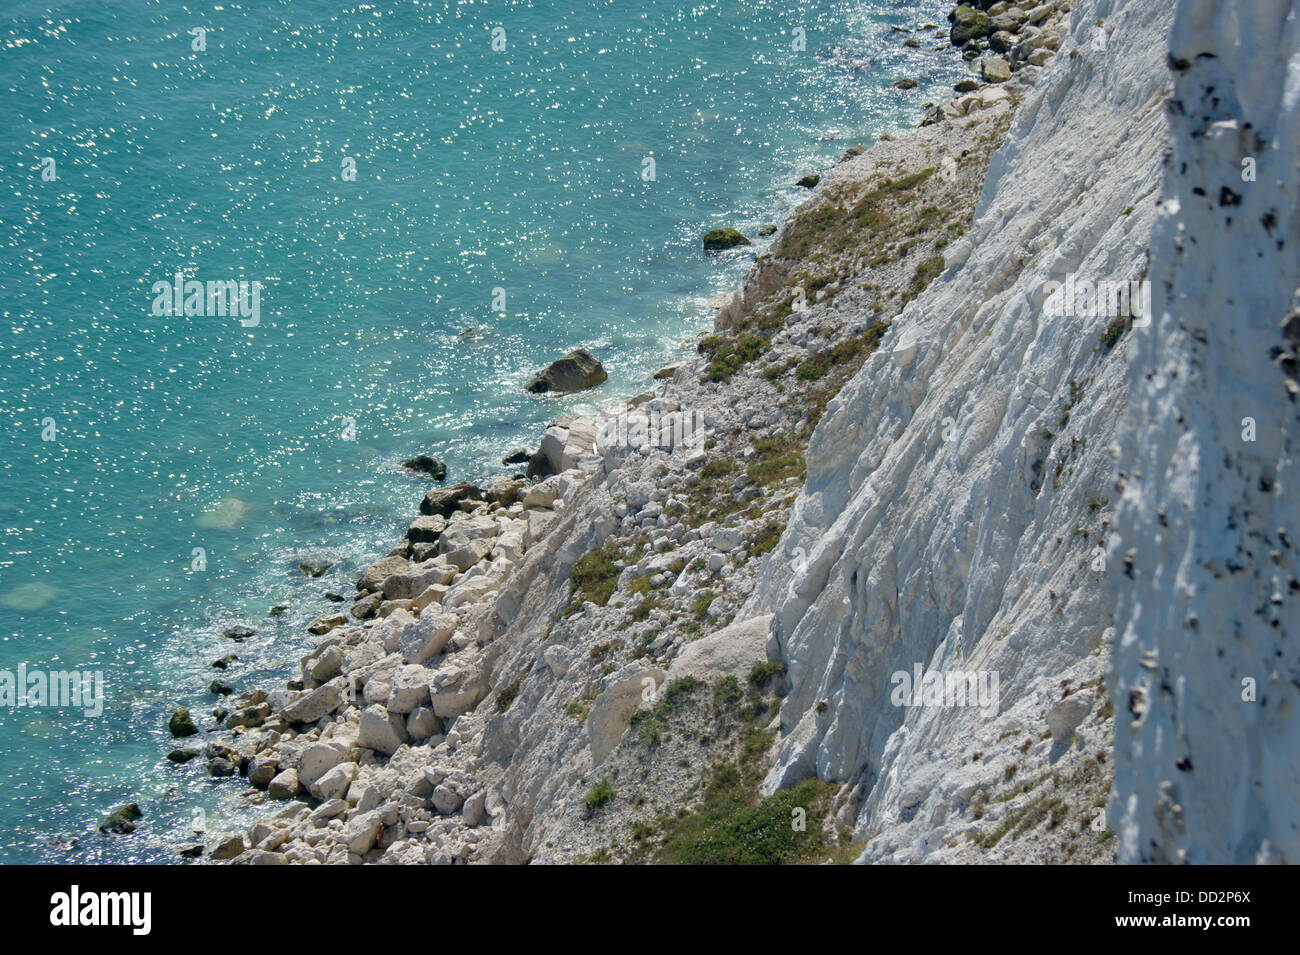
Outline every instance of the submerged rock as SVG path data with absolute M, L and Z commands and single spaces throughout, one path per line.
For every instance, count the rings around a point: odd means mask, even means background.
M 168 730 L 174 738 L 182 738 L 198 734 L 198 730 L 193 721 L 188 710 L 183 707 L 177 709 L 168 720 Z
M 719 251 L 751 244 L 745 236 L 733 228 L 721 228 L 711 230 L 703 236 L 703 248 L 707 251 Z
M 298 562 L 298 567 L 308 576 L 314 578 L 320 577 L 325 573 L 334 565 L 334 561 L 327 559 L 305 559 Z
M 407 469 L 427 474 L 436 481 L 444 481 L 447 475 L 447 469 L 445 464 L 437 459 L 427 455 L 420 454 L 403 462 L 402 466 Z
M 565 393 L 583 390 L 604 382 L 609 377 L 600 362 L 587 349 L 579 348 L 571 351 L 564 357 L 554 362 L 531 380 L 525 389 L 533 393 L 556 392 Z
M 125 835 L 134 832 L 137 827 L 136 820 L 143 818 L 143 814 L 135 802 L 123 805 L 108 815 L 100 822 L 98 829 L 99 833 Z

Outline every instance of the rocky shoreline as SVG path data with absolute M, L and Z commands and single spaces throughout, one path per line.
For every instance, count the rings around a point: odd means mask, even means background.
M 208 738 L 200 752 L 210 774 L 247 779 L 249 801 L 268 805 L 268 814 L 245 832 L 179 848 L 183 855 L 254 864 L 311 864 L 626 861 L 734 861 L 725 846 L 707 859 L 692 855 L 691 818 L 706 815 L 728 768 L 753 812 L 807 808 L 813 834 L 782 850 L 781 861 L 823 861 L 862 853 L 851 826 L 863 794 L 860 782 L 810 783 L 759 796 L 757 782 L 771 764 L 788 679 L 769 638 L 770 615 L 750 613 L 758 573 L 776 548 L 804 482 L 804 449 L 840 389 L 882 344 L 893 319 L 945 271 L 945 250 L 969 228 L 989 163 L 1022 100 L 1064 37 L 1072 0 L 962 5 L 951 16 L 950 43 L 981 68 L 916 129 L 849 152 L 811 183 L 811 196 L 772 237 L 740 290 L 716 300 L 715 327 L 688 362 L 654 373 L 654 390 L 548 426 L 523 478 L 496 478 L 486 488 L 459 482 L 428 491 L 403 540 L 361 575 L 349 610 L 323 614 L 307 628 L 318 639 L 285 686 L 233 696 L 220 738 Z M 177 713 L 172 735 L 191 736 L 192 722 Z

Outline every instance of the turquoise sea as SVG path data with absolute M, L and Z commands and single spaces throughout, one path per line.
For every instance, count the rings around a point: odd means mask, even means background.
M 212 660 L 233 652 L 241 658 L 225 675 L 238 691 L 285 679 L 310 640 L 302 625 L 325 609 L 324 590 L 349 591 L 358 569 L 398 541 L 428 483 L 401 470 L 399 461 L 421 451 L 446 460 L 452 480 L 493 477 L 512 446 L 535 445 L 545 422 L 566 410 L 645 390 L 650 372 L 686 352 L 688 339 L 709 326 L 708 297 L 738 284 L 757 249 L 709 258 L 698 241 L 707 228 L 733 224 L 752 236 L 807 195 L 792 182 L 888 129 L 911 125 L 966 72 L 959 56 L 929 30 L 911 50 L 891 25 L 947 24 L 944 0 L 699 0 L 688 5 L 617 2 L 226 2 L 11 3 L 0 14 L 0 672 L 101 670 L 107 688 L 102 715 L 67 708 L 0 706 L 0 861 L 175 861 L 172 845 L 254 814 L 238 797 L 246 787 L 208 780 L 202 762 L 168 764 L 167 714 L 185 704 L 210 727 Z M 261 282 L 257 325 L 230 316 L 153 314 L 153 284 L 183 278 Z M 523 393 L 528 375 L 579 344 L 593 350 L 611 376 L 598 390 L 562 400 Z M 128 838 L 97 835 L 98 818 L 128 800 L 144 811 L 141 828 Z M 314 580 L 297 568 L 305 556 L 339 561 Z M 221 635 L 236 622 L 259 631 L 238 645 Z M 920 84 L 904 93 L 889 84 L 908 75 Z

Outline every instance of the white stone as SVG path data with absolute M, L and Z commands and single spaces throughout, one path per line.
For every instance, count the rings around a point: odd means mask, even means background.
M 345 762 L 334 767 L 321 776 L 315 783 L 308 788 L 312 795 L 319 800 L 324 801 L 344 798 L 355 775 L 357 763 Z
M 435 658 L 441 653 L 457 627 L 459 620 L 454 614 L 445 613 L 421 614 L 419 619 L 405 626 L 401 633 L 401 650 L 407 662 L 413 664 L 424 664 Z
M 692 677 L 711 685 L 719 677 L 730 675 L 737 677 L 743 684 L 753 667 L 767 662 L 766 645 L 772 615 L 764 615 L 730 625 L 712 634 L 688 643 L 672 662 L 667 673 L 668 682 L 685 677 Z
M 391 713 L 407 714 L 429 701 L 428 680 L 429 674 L 425 667 L 415 664 L 410 664 L 398 668 L 393 675 L 391 684 L 392 690 L 387 703 L 387 708 Z
M 374 847 L 382 828 L 382 813 L 378 810 L 371 811 L 359 814 L 348 821 L 343 829 L 343 840 L 351 853 L 364 854 Z
M 381 705 L 372 705 L 365 708 L 361 716 L 358 738 L 358 745 L 390 756 L 402 745 L 406 742 L 405 722 L 391 714 Z
M 301 783 L 309 788 L 329 770 L 345 761 L 344 751 L 333 745 L 317 742 L 306 747 L 299 758 L 297 774 Z

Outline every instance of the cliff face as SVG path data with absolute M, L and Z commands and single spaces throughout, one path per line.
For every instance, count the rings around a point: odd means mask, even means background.
M 1238 863 L 1300 860 L 1300 722 L 1297 718 L 1300 654 L 1295 644 L 1300 573 L 1295 552 L 1300 513 L 1294 498 L 1298 425 L 1295 355 L 1300 342 L 1300 217 L 1296 214 L 1300 159 L 1300 5 L 1282 0 L 1247 2 L 1200 0 L 1179 4 L 1169 44 L 1174 90 L 1169 112 L 1171 151 L 1151 246 L 1155 320 L 1147 333 L 1136 337 L 1120 440 L 1122 491 L 1111 544 L 1112 566 L 1122 560 L 1130 569 L 1111 577 L 1118 622 L 1115 654 L 1116 776 L 1112 813 L 1124 861 Z
M 975 224 L 941 280 L 902 314 L 880 350 L 835 401 L 810 443 L 808 480 L 776 558 L 762 572 L 750 610 L 775 612 L 769 652 L 789 663 L 793 690 L 782 710 L 782 741 L 768 792 L 808 774 L 858 781 L 866 861 L 1071 857 L 1066 843 L 1043 837 L 1015 846 L 1045 813 L 1063 831 L 1101 828 L 1098 774 L 1115 773 L 1109 816 L 1123 862 L 1293 861 L 1300 853 L 1300 752 L 1295 708 L 1300 669 L 1294 644 L 1297 508 L 1285 498 L 1296 475 L 1296 357 L 1300 339 L 1300 222 L 1297 218 L 1300 10 L 1295 3 L 1191 1 L 1179 3 L 1079 3 L 1068 43 L 1044 73 L 992 164 Z M 925 670 L 995 672 L 1000 678 L 1000 715 L 945 706 L 897 707 L 890 698 L 891 673 Z M 1078 281 L 1149 279 L 1151 314 L 1050 317 L 1043 290 L 1073 274 Z M 1113 770 L 1105 768 L 1110 713 L 1114 714 Z M 1108 673 L 1088 662 L 1114 653 Z M 1079 693 L 1102 677 L 1106 693 Z M 1093 764 L 1074 758 L 1095 745 Z
M 1142 327 L 1127 332 L 1122 317 L 1050 305 L 1051 283 L 1142 280 L 1148 270 L 1147 247 L 1160 192 L 1169 90 L 1165 53 L 1171 11 L 1159 0 L 1124 3 L 1094 1 L 1075 5 L 1068 38 L 1022 105 L 1004 147 L 994 156 L 972 229 L 950 249 L 945 274 L 897 318 L 881 347 L 833 402 L 809 445 L 807 482 L 777 552 L 764 568 L 748 611 L 775 613 L 768 653 L 788 663 L 792 691 L 783 704 L 779 754 L 764 788 L 770 792 L 809 774 L 856 783 L 860 804 L 855 830 L 867 861 L 1106 858 L 1115 848 L 1100 819 L 1110 772 L 1110 719 L 1102 679 L 1115 619 L 1106 581 L 1121 570 L 1106 555 L 1115 505 L 1113 444 L 1129 403 L 1130 366 Z M 998 711 L 950 705 L 897 706 L 895 675 L 919 668 L 947 675 L 996 674 Z

